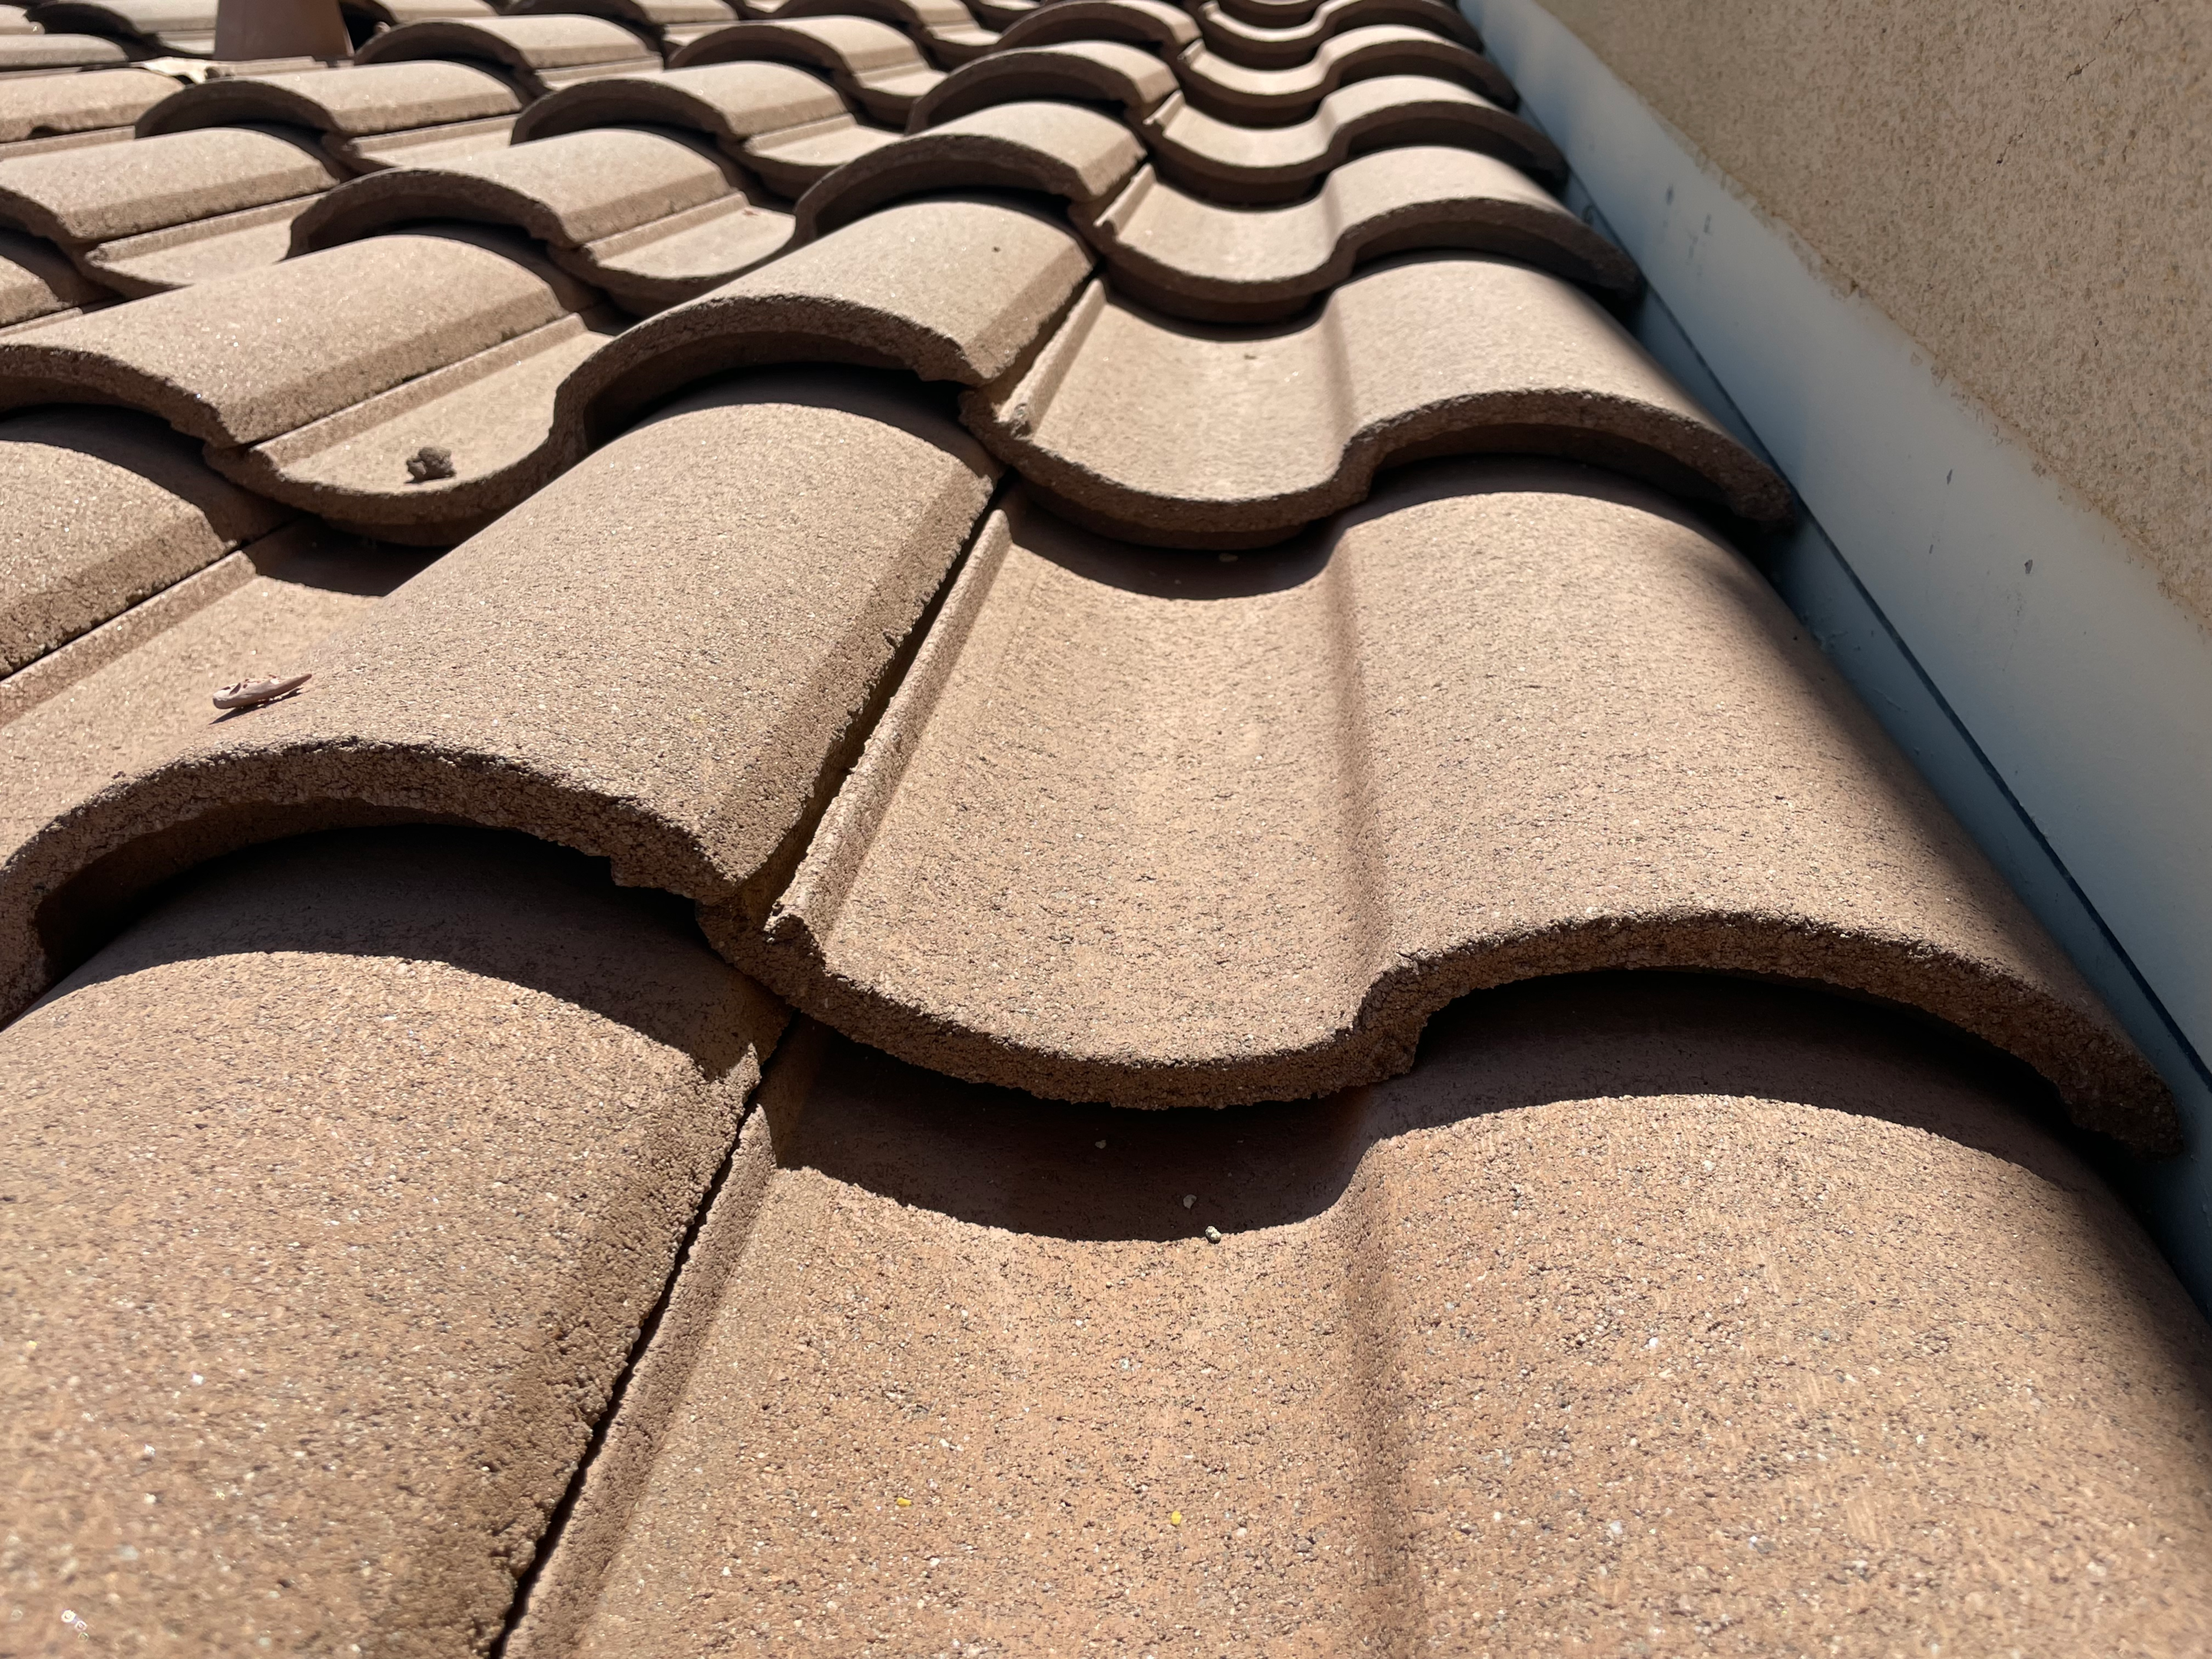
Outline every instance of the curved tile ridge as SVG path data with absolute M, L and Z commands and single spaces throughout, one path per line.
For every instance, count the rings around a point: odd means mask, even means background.
M 315 150 L 274 131 L 222 126 L 0 161 L 0 222 L 47 239 L 63 250 L 86 276 L 126 297 L 154 294 L 273 262 L 283 256 L 287 226 L 312 198 L 337 181 L 337 171 Z
M 1311 188 L 1316 180 L 1356 154 L 1411 144 L 1447 144 L 1495 155 L 1554 188 L 1566 180 L 1565 159 L 1549 139 L 1530 125 L 1462 85 L 1426 76 L 1387 76 L 1353 82 L 1325 97 L 1313 117 L 1291 126 L 1257 129 L 1224 121 L 1192 106 L 1177 94 L 1141 122 L 1154 167 L 1163 177 L 1191 192 L 1229 204 L 1265 204 L 1296 199 Z
M 1319 194 L 1295 204 L 1266 210 L 1225 208 L 1182 192 L 1144 169 L 1109 205 L 1073 210 L 1073 221 L 1108 264 L 1115 290 L 1164 313 L 1205 320 L 1254 322 L 1288 317 L 1350 276 L 1355 264 L 1401 251 L 1455 247 L 1510 256 L 1612 297 L 1637 293 L 1641 277 L 1628 258 L 1515 167 L 1486 155 L 1437 146 L 1411 146 L 1354 159 L 1327 175 Z
M 1237 64 L 1203 46 L 1188 52 L 1176 63 L 1176 74 L 1190 104 L 1224 119 L 1251 124 L 1285 125 L 1308 118 L 1327 94 L 1345 84 L 1383 75 L 1422 75 L 1463 83 L 1504 109 L 1516 107 L 1519 95 L 1498 66 L 1459 42 L 1407 24 L 1381 23 L 1359 26 L 1322 40 L 1307 63 L 1286 68 L 1254 68 Z
M 901 30 L 939 67 L 951 68 L 980 57 L 999 46 L 1000 35 L 979 26 L 974 14 L 959 0 L 788 0 L 774 13 L 778 21 L 814 16 L 856 15 L 877 19 Z
M 40 75 L 64 70 L 124 65 L 148 54 L 144 48 L 130 49 L 114 40 L 91 34 L 41 33 L 0 36 L 0 76 Z
M 83 33 L 143 43 L 146 48 L 171 55 L 210 58 L 214 52 L 216 8 L 207 0 L 46 0 L 27 9 L 28 19 L 50 34 Z
M 278 526 L 287 515 L 211 471 L 191 441 L 146 416 L 110 410 L 59 408 L 0 418 L 0 497 L 9 507 L 0 517 L 0 678 L 10 674 Z
M 512 224 L 544 244 L 556 264 L 641 315 L 693 297 L 780 253 L 792 236 L 792 215 L 756 206 L 729 175 L 736 170 L 709 147 L 661 131 L 611 126 L 560 135 L 438 167 L 393 168 L 351 180 L 317 202 L 291 224 L 292 250 L 301 254 L 416 222 L 452 219 Z
M 273 122 L 309 128 L 332 138 L 360 138 L 515 116 L 523 102 L 507 82 L 473 64 L 430 59 L 216 78 L 175 90 L 139 117 L 137 129 L 142 139 L 199 128 Z
M 738 20 L 738 10 L 726 0 L 519 0 L 505 10 L 509 16 L 582 14 L 600 16 L 618 23 L 655 45 L 665 56 L 698 38 Z
M 11 146 L 78 139 L 93 143 L 92 136 L 128 127 L 175 92 L 177 82 L 166 76 L 139 69 L 94 70 L 74 75 L 35 76 L 0 80 L 0 155 L 8 155 Z
M 0 408 L 52 402 L 118 404 L 148 411 L 206 444 L 210 465 L 268 497 L 392 539 L 451 543 L 527 493 L 567 454 L 551 443 L 555 389 L 601 340 L 581 311 L 594 296 L 523 248 L 496 240 L 496 232 L 380 236 L 0 339 Z M 408 462 L 432 447 L 443 452 L 446 476 L 421 476 Z
M 724 287 L 639 324 L 612 342 L 561 389 L 559 428 L 576 445 L 617 432 L 641 410 L 702 376 L 737 366 L 778 362 L 841 362 L 903 368 L 924 379 L 972 387 L 1017 371 L 1079 293 L 1091 261 L 1085 244 L 1055 219 L 1012 201 L 953 197 L 896 204 L 847 225 Z
M 1114 40 L 1080 40 L 1060 44 L 998 52 L 956 70 L 915 104 L 908 118 L 908 131 L 915 132 L 989 106 L 1007 102 L 1061 100 L 1121 105 L 1133 123 L 1154 111 L 1177 89 L 1174 73 L 1150 51 Z
M 998 42 L 1001 51 L 1082 40 L 1115 40 L 1152 49 L 1170 58 L 1198 41 L 1201 31 L 1188 12 L 1164 0 L 1055 0 L 1051 3 L 1025 13 L 1003 30 Z
M 1207 0 L 1195 9 L 1196 24 L 1209 47 L 1230 62 L 1262 69 L 1288 68 L 1310 61 L 1321 43 L 1349 29 L 1379 23 L 1406 24 L 1459 42 L 1479 52 L 1483 44 L 1473 25 L 1455 8 L 1436 0 L 1325 0 L 1305 22 L 1287 27 L 1258 27 L 1235 16 L 1215 0 Z
M 310 691 L 214 727 L 173 757 L 128 775 L 57 819 L 0 869 L 0 1012 L 12 1012 L 104 934 L 118 899 L 222 850 L 309 828 L 430 817 L 514 830 L 612 861 L 617 881 L 729 903 L 788 868 L 786 844 L 860 733 L 855 723 L 988 504 L 996 468 L 928 394 L 885 376 L 812 368 L 726 383 L 690 397 L 591 456 L 309 654 Z
M 1313 318 L 1273 331 L 1169 322 L 1093 285 L 1024 369 L 963 398 L 964 416 L 983 441 L 1070 516 L 1140 542 L 1253 547 L 1276 540 L 1364 496 L 1376 471 L 1399 455 L 1467 452 L 1553 453 L 1611 466 L 1759 522 L 1784 522 L 1791 510 L 1786 485 L 1701 411 L 1592 299 L 1555 277 L 1516 264 L 1474 255 L 1409 255 L 1344 282 Z
M 795 198 L 840 166 L 896 141 L 896 133 L 857 123 L 836 90 L 814 74 L 784 63 L 743 60 L 608 78 L 569 88 L 532 105 L 514 129 L 516 143 L 605 125 L 644 122 L 690 129 L 709 137 L 781 195 Z
M 2147 1150 L 2177 1145 L 2174 1110 L 2158 1078 L 1746 561 L 1662 498 L 1628 483 L 1554 463 L 1458 462 L 1412 474 L 1300 546 L 1226 565 L 1101 541 L 1016 500 L 992 519 L 918 658 L 763 932 L 734 908 L 702 912 L 710 939 L 796 1005 L 861 1041 L 951 1074 L 1065 1098 L 1135 1106 L 1216 1105 L 1316 1095 L 1404 1072 L 1428 1016 L 1472 989 L 1545 975 L 1625 967 L 1692 969 L 1813 981 L 1923 1009 L 2019 1055 L 2054 1083 L 2079 1121 Z
M 607 77 L 569 87 L 532 104 L 516 121 L 513 139 L 516 144 L 597 127 L 643 122 L 693 129 L 735 153 L 746 141 L 760 135 L 848 115 L 844 100 L 824 81 L 803 69 L 776 62 L 731 62 Z
M 112 290 L 86 277 L 68 258 L 46 240 L 0 230 L 0 331 L 80 309 L 95 308 L 117 302 Z
M 515 1574 L 554 1513 L 734 1135 L 785 1013 L 647 896 L 619 892 L 583 860 L 478 833 L 416 827 L 307 839 L 244 855 L 163 899 L 58 997 L 0 1035 L 0 1072 L 43 1086 L 8 1090 L 0 1124 L 10 1149 L 11 1198 L 0 1236 L 17 1309 L 38 1310 L 43 1365 L 15 1364 L 0 1387 L 0 1466 L 13 1526 L 99 1559 L 127 1532 L 143 1556 L 97 1604 L 105 1631 L 204 1652 L 269 1638 L 278 1652 L 469 1653 L 515 1597 Z M 149 1367 L 182 1368 L 181 1333 L 203 1383 L 172 1390 Z M 52 1624 L 66 1601 L 44 1586 L 14 1591 Z M 262 1524 L 236 1525 L 242 1493 Z
M 1060 102 L 1024 102 L 995 106 L 907 137 L 838 168 L 810 190 L 796 205 L 797 240 L 803 243 L 902 197 L 948 190 L 1006 189 L 1039 191 L 1065 198 L 1077 208 L 1101 207 L 1143 164 L 1144 149 L 1125 125 L 1093 109 Z
M 483 64 L 510 77 L 529 97 L 543 96 L 562 85 L 601 76 L 660 68 L 659 58 L 640 36 L 606 18 L 565 14 L 560 16 L 496 17 L 487 19 L 429 19 L 407 23 L 370 39 L 356 53 L 356 64 L 367 64 L 428 59 L 459 60 Z
M 669 66 L 675 69 L 738 61 L 766 60 L 795 64 L 826 75 L 848 104 L 887 124 L 903 127 L 915 102 L 939 84 L 944 75 L 926 63 L 905 34 L 877 19 L 844 15 L 743 21 L 702 37 L 670 57 Z

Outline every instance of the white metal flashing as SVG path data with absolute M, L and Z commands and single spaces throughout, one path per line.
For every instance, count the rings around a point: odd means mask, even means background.
M 2166 1075 L 2181 1103 L 2189 1152 L 2163 1164 L 2115 1169 L 2200 1303 L 2212 1309 L 2212 1084 L 2198 1055 L 2212 1051 L 2212 636 L 2164 596 L 2149 566 L 2114 527 L 2039 470 L 2024 444 L 1939 374 L 1904 332 L 1859 295 L 1839 292 L 1802 241 L 1762 213 L 1536 0 L 1462 0 L 1536 121 L 1562 146 L 1576 173 L 1575 189 L 1643 269 L 1652 290 L 1634 325 L 1654 355 L 1754 440 L 1797 489 L 1810 519 L 1772 556 L 1773 576 L 1790 602 Z

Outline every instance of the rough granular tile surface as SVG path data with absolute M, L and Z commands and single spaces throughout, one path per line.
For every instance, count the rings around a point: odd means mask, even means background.
M 0 1036 L 8 1168 L 0 1176 L 0 1424 L 10 1474 L 0 1580 L 11 1653 L 87 1652 L 60 1617 L 74 1610 L 106 1652 L 282 1652 L 468 1653 L 489 1639 L 735 1127 L 742 1100 L 783 1019 L 778 1007 L 708 954 L 677 911 L 617 890 L 580 859 L 471 832 L 405 830 L 296 842 L 217 868 L 138 926 Z
M 1992 1056 L 1885 1014 L 1802 993 L 1708 979 L 1620 975 L 1549 981 L 1462 1004 L 1406 1079 L 1279 1114 L 1129 1115 L 1054 1106 L 917 1073 L 812 1030 L 778 1054 L 732 1177 L 510 1652 L 632 1656 L 823 1650 L 1009 1654 L 1607 1653 L 2188 1652 L 2212 1636 L 2212 1450 L 2205 1334 L 2170 1276 L 2093 1176 L 2032 1122 L 2038 1088 Z

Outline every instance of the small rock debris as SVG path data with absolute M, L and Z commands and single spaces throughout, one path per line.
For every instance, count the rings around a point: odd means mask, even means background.
M 1204 1235 L 1209 1243 L 1218 1244 L 1222 1240 L 1222 1235 L 1217 1227 L 1210 1224 L 1204 1229 Z
M 457 475 L 450 451 L 442 447 L 426 445 L 407 459 L 405 465 L 411 482 L 419 483 L 451 478 Z
M 218 709 L 234 710 L 259 706 L 296 691 L 313 678 L 312 672 L 286 677 L 274 677 L 241 682 L 223 687 L 214 694 L 212 702 Z

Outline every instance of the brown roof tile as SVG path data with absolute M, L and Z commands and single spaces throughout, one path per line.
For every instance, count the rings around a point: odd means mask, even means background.
M 179 89 L 139 118 L 141 137 L 250 123 L 278 123 L 313 129 L 331 139 L 356 139 L 514 116 L 523 104 L 506 81 L 468 64 L 421 60 L 213 79 Z
M 137 69 L 97 70 L 74 75 L 37 76 L 0 80 L 0 158 L 13 153 L 5 147 L 28 142 L 128 129 L 141 115 L 176 91 L 176 82 L 167 77 Z
M 1384 75 L 1422 75 L 1463 83 L 1505 109 L 1519 101 L 1510 84 L 1492 64 L 1461 43 L 1402 23 L 1362 25 L 1322 40 L 1307 63 L 1284 68 L 1253 68 L 1235 63 L 1202 46 L 1186 53 L 1176 64 L 1176 75 L 1191 106 L 1227 119 L 1273 126 L 1308 118 L 1328 94 L 1349 82 Z
M 1144 168 L 1109 204 L 1075 211 L 1073 222 L 1104 258 L 1115 290 L 1171 314 L 1220 321 L 1257 321 L 1288 316 L 1346 278 L 1372 247 L 1389 252 L 1451 246 L 1510 255 L 1609 295 L 1633 295 L 1641 279 L 1626 257 L 1516 169 L 1478 152 L 1435 146 L 1414 146 L 1374 153 L 1347 161 L 1327 175 L 1317 196 L 1273 210 L 1230 209 L 1190 196 Z
M 40 33 L 39 26 L 31 21 L 24 7 L 15 5 L 0 6 L 0 33 L 16 34 Z
M 376 25 L 395 27 L 409 22 L 441 18 L 483 18 L 499 15 L 498 9 L 483 0 L 340 0 L 341 9 L 348 19 L 365 22 L 372 33 Z
M 1603 461 L 1760 522 L 1788 519 L 1788 489 L 1668 380 L 1602 308 L 1571 284 L 1521 264 L 1468 254 L 1407 255 L 1369 269 L 1334 289 L 1316 314 L 1266 332 L 1176 321 L 1145 311 L 1095 283 L 1030 364 L 966 400 L 965 418 L 994 451 L 1071 510 L 1138 541 L 1262 545 L 1363 496 L 1376 467 L 1407 451 L 1529 450 Z
M 1548 185 L 1565 181 L 1565 161 L 1551 141 L 1530 125 L 1461 85 L 1425 76 L 1386 76 L 1352 83 L 1324 98 L 1316 115 L 1290 127 L 1252 128 L 1225 121 L 1191 106 L 1178 93 L 1144 119 L 1143 129 L 1154 166 L 1162 176 L 1194 193 L 1227 203 L 1266 204 L 1294 200 L 1308 192 L 1321 176 L 1358 153 L 1412 144 L 1448 144 L 1496 155 Z
M 438 233 L 375 237 L 0 341 L 0 403 L 112 401 L 148 410 L 207 443 L 210 464 L 264 495 L 390 540 L 452 543 L 520 499 L 574 453 L 552 443 L 556 392 L 570 371 L 599 345 L 607 325 L 586 310 L 596 297 L 508 233 L 459 225 Z M 446 474 L 424 477 L 409 463 L 428 447 L 445 451 Z
M 612 860 L 622 881 L 727 900 L 774 872 L 865 703 L 983 510 L 995 471 L 977 446 L 908 383 L 816 369 L 803 376 L 758 376 L 689 399 L 601 450 L 295 665 L 316 676 L 307 693 L 216 727 L 172 758 L 125 775 L 0 866 L 7 1002 L 19 1007 L 82 935 L 103 925 L 105 898 L 228 845 L 319 825 L 425 812 L 528 832 Z M 92 885 L 49 898 L 97 860 Z
M 563 392 L 563 416 L 595 436 L 611 431 L 667 392 L 728 367 L 751 363 L 842 362 L 908 369 L 925 379 L 980 386 L 1023 362 L 1079 293 L 1091 261 L 1082 242 L 1054 218 L 1010 201 L 955 197 L 896 204 L 854 222 L 718 290 L 641 323 L 613 343 Z
M 1304 1096 L 1402 1071 L 1429 1014 L 1474 987 L 1614 966 L 1691 968 L 1812 980 L 1925 1009 L 2026 1059 L 2055 1083 L 2081 1121 L 2141 1146 L 2171 1144 L 2172 1110 L 2154 1073 L 1744 561 L 1650 491 L 1553 463 L 1466 463 L 1394 477 L 1372 503 L 1294 547 L 1224 565 L 1087 537 L 1030 507 L 994 519 L 909 676 L 762 936 L 735 911 L 709 914 L 708 935 L 800 1006 L 868 1042 L 952 1073 L 1067 1098 L 1159 1106 Z
M 0 230 L 0 334 L 21 324 L 112 301 L 116 296 L 109 289 L 86 277 L 67 257 L 48 241 Z
M 1174 73 L 1149 51 L 1115 40 L 1078 40 L 1068 43 L 999 52 L 958 69 L 915 104 L 907 121 L 912 132 L 1000 103 L 1047 100 L 1120 104 L 1133 120 L 1150 113 L 1176 90 Z
M 915 101 L 941 82 L 943 73 L 926 64 L 909 40 L 897 29 L 874 19 L 851 15 L 743 21 L 701 38 L 670 57 L 672 69 L 741 61 L 784 62 L 826 75 L 849 105 L 888 125 L 903 126 Z
M 125 64 L 137 55 L 113 40 L 92 34 L 43 33 L 31 35 L 12 34 L 0 36 L 0 76 L 44 76 L 58 70 Z
M 795 208 L 800 240 L 806 240 L 896 199 L 936 191 L 1001 188 L 1036 191 L 1063 198 L 1077 207 L 1101 207 L 1143 163 L 1144 149 L 1125 125 L 1095 110 L 1075 104 L 1039 101 L 995 105 L 918 132 L 844 165 L 809 191 Z
M 740 60 L 678 70 L 629 74 L 568 87 L 531 105 L 516 124 L 515 143 L 615 124 L 647 122 L 691 128 L 714 138 L 735 154 L 749 138 L 848 114 L 844 100 L 825 82 L 805 70 L 783 63 Z
M 617 21 L 655 45 L 665 54 L 739 18 L 738 9 L 726 0 L 520 0 L 507 9 L 509 15 L 590 14 Z
M 419 1659 L 474 1650 L 497 1625 L 725 1152 L 782 1013 L 651 900 L 618 892 L 574 856 L 451 830 L 410 830 L 290 843 L 212 870 L 107 949 L 66 991 L 0 1035 L 0 1068 L 28 1084 L 0 1105 L 10 1151 L 0 1224 L 25 1334 L 0 1385 L 11 1518 L 0 1568 L 43 1636 L 82 1603 L 110 1631 L 159 1631 L 188 1650 L 343 1651 L 358 1640 Z M 85 1577 L 54 1571 L 81 1553 Z
M 793 198 L 836 167 L 895 141 L 896 134 L 856 123 L 835 89 L 806 70 L 778 62 L 739 60 L 653 73 L 616 76 L 565 89 L 532 104 L 515 126 L 516 143 L 599 125 L 641 122 L 690 128 L 708 137 L 778 193 Z
M 689 1659 L 701 1652 L 863 1651 L 886 1630 L 902 1651 L 1538 1654 L 1651 1650 L 1800 1652 L 1828 1644 L 1991 1654 L 2058 1645 L 2187 1651 L 2212 1616 L 2212 1435 L 2203 1322 L 2098 1177 L 2026 1118 L 2037 1094 L 1972 1052 L 1884 1012 L 1781 988 L 1638 974 L 1562 980 L 1472 999 L 1447 1018 L 1410 1077 L 1306 1106 L 1136 1116 L 959 1085 L 800 1025 L 786 1037 L 665 1314 L 506 1652 L 516 1659 Z M 2107 1562 L 2111 1577 L 2046 1570 L 2052 1559 Z M 2168 1540 L 2157 1551 L 2112 1549 L 2114 1536 Z
M 1164 0 L 1058 0 L 1028 12 L 1002 31 L 1000 50 L 1060 44 L 1077 40 L 1117 40 L 1156 50 L 1170 58 L 1200 40 L 1199 27 L 1188 11 Z
M 286 515 L 209 471 L 191 442 L 148 417 L 110 410 L 61 408 L 0 419 L 0 496 L 9 507 L 0 517 L 0 675 L 7 675 L 273 528 Z
M 356 63 L 366 64 L 438 58 L 477 63 L 509 77 L 528 97 L 541 96 L 562 86 L 601 76 L 660 68 L 659 58 L 641 36 L 604 17 L 570 15 L 428 20 L 409 23 L 376 36 L 356 50 Z
M 526 265 L 456 236 L 403 235 L 351 245 L 53 326 L 27 339 L 0 342 L 0 400 L 16 405 L 49 400 L 114 401 L 144 409 L 212 445 L 239 447 L 290 432 L 411 379 L 556 320 L 565 309 L 558 295 Z
M 310 198 L 335 182 L 339 174 L 317 151 L 278 132 L 252 128 L 219 127 L 0 161 L 0 222 L 48 239 L 75 259 L 85 275 L 127 296 L 154 293 L 270 263 L 283 255 L 287 224 Z
M 216 9 L 211 0 L 44 0 L 27 8 L 27 16 L 52 35 L 77 33 L 103 36 L 168 55 L 209 56 L 213 54 Z
M 792 216 L 755 205 L 730 176 L 733 168 L 703 142 L 635 127 L 606 127 L 563 134 L 433 167 L 395 167 L 351 180 L 292 222 L 291 246 L 301 253 L 415 223 L 442 219 L 513 224 L 544 244 L 555 262 L 631 310 L 645 313 L 694 296 L 781 252 L 791 235 Z
M 947 69 L 971 60 L 993 50 L 998 45 L 998 34 L 978 26 L 974 14 L 959 0 L 787 0 L 772 14 L 779 21 L 810 16 L 855 15 L 875 18 L 902 31 L 935 64 Z
M 1318 44 L 1347 30 L 1382 22 L 1405 25 L 1459 41 L 1478 52 L 1482 45 L 1472 24 L 1456 9 L 1437 0 L 1324 0 L 1304 22 L 1275 28 L 1250 24 L 1225 11 L 1217 0 L 1206 0 L 1194 11 L 1208 47 L 1229 61 L 1257 68 L 1290 68 L 1310 61 Z
M 12 781 L 0 804 L 0 863 L 58 817 L 75 809 L 123 774 L 150 766 L 207 732 L 219 717 L 210 702 L 216 690 L 243 679 L 289 673 L 324 635 L 359 617 L 434 556 L 343 538 L 305 520 L 295 520 L 156 592 L 0 683 L 0 761 Z

